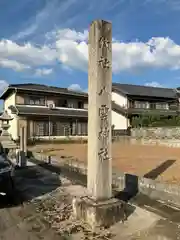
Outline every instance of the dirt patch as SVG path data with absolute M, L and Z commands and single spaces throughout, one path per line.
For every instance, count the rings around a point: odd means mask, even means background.
M 180 174 L 179 176 L 180 168 L 180 149 L 176 148 L 172 148 L 161 146 L 151 146 L 135 145 L 120 143 L 113 143 L 112 148 L 113 166 L 122 171 L 127 173 L 134 174 L 140 176 L 146 176 L 153 179 L 157 179 L 163 181 L 171 183 L 180 183 Z M 76 158 L 80 161 L 87 161 L 87 144 L 47 144 L 45 145 L 41 145 L 31 148 L 31 150 L 42 150 L 48 155 L 57 156 L 57 159 L 61 157 L 65 158 L 68 157 Z

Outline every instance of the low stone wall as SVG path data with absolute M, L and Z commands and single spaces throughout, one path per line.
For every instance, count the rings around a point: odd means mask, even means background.
M 180 205 L 180 185 L 172 184 L 165 183 L 150 179 L 129 174 L 125 174 L 120 172 L 115 169 L 113 169 L 113 188 L 119 191 L 123 191 L 123 190 L 133 195 L 139 192 L 153 199 L 155 199 L 173 203 L 177 205 Z M 75 159 L 62 159 L 57 161 L 54 157 L 51 157 L 51 164 L 54 165 L 62 166 L 67 168 L 71 171 L 78 172 L 84 175 L 88 174 L 87 173 L 87 169 L 86 164 Z M 34 158 L 40 161 L 49 161 L 48 157 L 38 153 L 33 153 Z
M 130 142 L 133 144 L 152 145 L 157 145 L 171 147 L 180 147 L 180 127 L 155 127 L 153 128 L 135 128 L 131 129 L 131 138 Z
M 179 139 L 180 141 L 180 127 L 154 127 L 152 128 L 132 128 L 131 131 L 131 137 L 137 139 L 142 139 L 140 138 L 147 139 L 168 139 L 175 140 Z

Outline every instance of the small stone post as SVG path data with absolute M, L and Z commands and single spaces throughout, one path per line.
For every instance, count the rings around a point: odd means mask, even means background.
M 88 196 L 80 199 L 74 199 L 73 206 L 75 216 L 88 222 L 93 229 L 98 226 L 109 226 L 118 220 L 122 217 L 121 210 L 121 203 L 112 197 L 112 163 L 111 148 L 112 142 L 111 135 L 112 137 L 111 124 L 111 103 L 112 81 L 112 27 L 111 23 L 101 20 L 96 20 L 90 25 L 89 40 L 89 54 L 88 77 L 88 156 L 87 183 Z
M 24 148 L 25 156 L 27 156 L 27 126 L 24 126 L 24 135 L 23 142 Z
M 25 127 L 20 127 L 20 150 L 19 155 L 20 167 L 25 167 L 27 164 L 26 156 L 25 151 L 25 147 L 26 149 L 25 144 L 25 138 L 26 134 L 25 133 Z

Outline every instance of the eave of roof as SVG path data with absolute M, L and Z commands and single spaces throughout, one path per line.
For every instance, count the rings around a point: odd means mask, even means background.
M 15 105 L 17 106 L 10 106 L 9 109 L 10 109 L 12 113 L 19 115 L 25 115 L 48 116 L 52 116 L 77 117 L 87 118 L 88 116 L 88 111 L 86 110 L 70 109 L 60 108 L 50 109 L 47 107 L 31 107 L 21 106 Z

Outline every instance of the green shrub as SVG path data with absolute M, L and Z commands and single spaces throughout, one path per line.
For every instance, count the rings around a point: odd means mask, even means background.
M 180 116 L 169 116 L 151 115 L 139 115 L 141 116 L 136 116 L 131 119 L 131 125 L 133 128 L 144 127 L 167 127 L 180 126 Z

